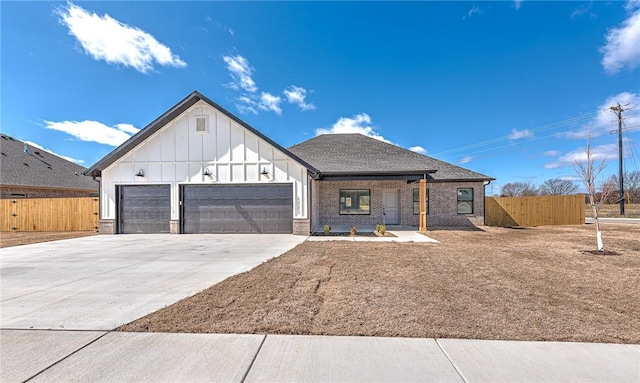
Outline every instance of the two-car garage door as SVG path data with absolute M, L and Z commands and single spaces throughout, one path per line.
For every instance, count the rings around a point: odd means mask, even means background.
M 237 184 L 235 185 L 182 185 L 180 194 L 181 198 L 181 233 L 292 233 L 293 188 L 291 184 Z M 164 233 L 169 232 L 171 201 L 169 185 L 124 185 L 119 187 L 119 233 Z
M 182 233 L 292 233 L 292 184 L 247 184 L 243 185 L 182 185 Z

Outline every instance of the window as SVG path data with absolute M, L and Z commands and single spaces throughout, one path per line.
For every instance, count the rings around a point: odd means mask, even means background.
M 413 214 L 419 214 L 420 210 L 419 201 L 419 189 L 414 187 L 413 192 Z M 426 214 L 429 214 L 429 190 L 427 187 L 426 192 Z
M 340 204 L 340 214 L 370 214 L 370 190 L 340 190 L 340 196 L 339 200 Z
M 457 210 L 458 214 L 473 214 L 473 188 L 457 188 Z

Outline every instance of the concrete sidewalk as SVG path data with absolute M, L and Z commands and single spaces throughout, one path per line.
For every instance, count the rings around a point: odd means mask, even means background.
M 212 381 L 239 382 L 422 382 L 428 381 L 461 382 L 640 382 L 640 346 L 636 345 L 443 339 L 266 335 L 130 333 L 83 331 L 1 330 L 1 382 L 45 382 L 62 381 L 125 382 L 129 381 L 178 382 Z

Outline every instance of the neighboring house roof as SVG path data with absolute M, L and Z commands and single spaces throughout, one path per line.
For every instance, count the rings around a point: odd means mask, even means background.
M 50 188 L 72 190 L 98 190 L 98 183 L 89 178 L 83 176 L 85 168 L 46 151 L 24 143 L 24 142 L 4 134 L 0 134 L 0 186 L 16 186 Z
M 360 134 L 324 134 L 292 146 L 288 150 L 306 161 L 320 171 L 323 176 L 417 174 L 428 174 L 428 179 L 436 181 L 493 180 L 491 177 L 442 161 Z
M 180 115 L 201 100 L 207 103 L 211 106 L 224 114 L 229 118 L 251 132 L 300 164 L 308 169 L 311 173 L 319 173 L 316 169 L 251 126 L 197 91 L 194 91 L 189 95 L 166 112 L 141 130 L 124 143 L 116 148 L 88 169 L 84 175 L 100 176 L 101 172 L 116 161 Z

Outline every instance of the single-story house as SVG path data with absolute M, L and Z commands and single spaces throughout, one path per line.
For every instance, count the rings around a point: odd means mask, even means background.
M 100 180 L 100 233 L 290 233 L 303 235 L 322 230 L 323 225 L 339 226 L 418 225 L 418 180 L 427 179 L 428 219 L 428 225 L 482 225 L 484 221 L 484 186 L 493 178 L 359 134 L 322 135 L 286 149 L 197 91 L 188 96 L 88 169 L 85 174 Z
M 87 169 L 77 164 L 5 134 L 0 134 L 0 198 L 4 199 L 23 198 L 52 198 L 89 197 L 98 195 L 98 183 L 82 175 Z

